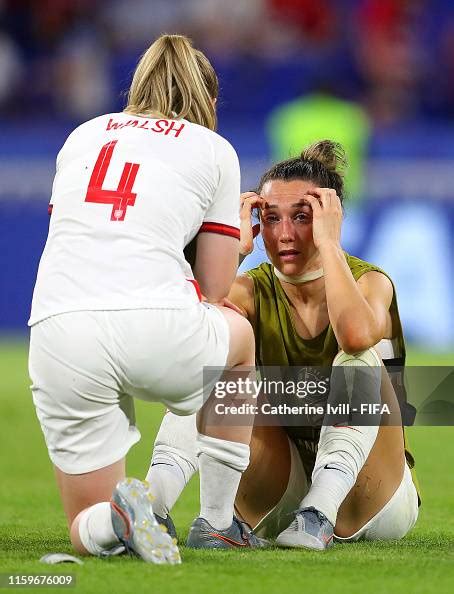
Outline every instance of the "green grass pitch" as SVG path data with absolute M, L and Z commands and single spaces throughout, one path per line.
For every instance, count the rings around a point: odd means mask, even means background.
M 418 523 L 410 535 L 402 541 L 387 543 L 340 545 L 325 553 L 275 549 L 259 551 L 196 552 L 181 547 L 183 562 L 181 566 L 154 566 L 127 557 L 106 561 L 90 558 L 81 566 L 69 565 L 47 566 L 37 562 L 47 552 L 71 552 L 66 526 L 51 467 L 32 403 L 26 366 L 27 348 L 24 342 L 4 342 L 0 346 L 0 376 L 1 380 L 0 415 L 1 422 L 0 505 L 0 573 L 71 573 L 76 575 L 77 583 L 74 591 L 85 594 L 149 592 L 153 594 L 194 593 L 263 593 L 370 592 L 448 593 L 454 590 L 454 427 L 414 427 L 409 432 L 410 442 L 415 455 L 423 502 Z M 162 413 L 162 407 L 139 402 L 137 406 L 138 423 L 142 433 L 142 441 L 132 449 L 128 461 L 128 473 L 140 477 L 146 473 L 153 441 Z M 183 543 L 190 523 L 198 511 L 198 481 L 193 480 L 174 510 L 173 517 Z M 443 359 L 414 354 L 409 359 L 414 364 L 453 364 L 452 355 Z

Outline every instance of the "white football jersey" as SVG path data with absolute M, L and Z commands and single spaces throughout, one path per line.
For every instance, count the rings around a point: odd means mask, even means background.
M 29 326 L 47 317 L 70 311 L 151 308 L 187 308 L 198 300 L 191 269 L 184 257 L 183 249 L 200 230 L 221 233 L 239 238 L 239 211 L 240 177 L 238 158 L 232 146 L 215 132 L 184 120 L 171 120 L 136 117 L 123 113 L 114 113 L 98 117 L 79 126 L 68 138 L 58 156 L 50 206 L 52 211 L 47 242 L 40 261 Z

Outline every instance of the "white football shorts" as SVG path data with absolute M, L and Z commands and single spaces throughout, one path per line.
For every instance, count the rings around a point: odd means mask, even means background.
M 66 474 L 82 474 L 105 467 L 123 458 L 132 446 L 141 439 L 135 423 L 133 398 L 160 402 L 177 415 L 189 415 L 200 409 L 203 403 L 203 366 L 223 367 L 227 359 L 229 347 L 229 328 L 224 316 L 215 306 L 199 303 L 188 309 L 144 309 L 105 311 L 85 311 L 66 313 L 47 318 L 31 328 L 29 369 L 33 399 L 52 462 Z
M 405 462 L 403 478 L 399 486 L 391 498 L 380 511 L 352 536 L 345 538 L 334 536 L 335 542 L 354 542 L 360 540 L 382 540 L 399 539 L 406 535 L 414 526 L 418 517 L 418 495 L 408 466 Z M 300 455 L 293 441 L 289 439 L 289 443 L 291 459 L 291 469 L 287 488 L 279 503 L 253 528 L 258 537 L 267 538 L 274 538 L 289 526 L 294 517 L 294 513 L 307 493 L 310 486 L 310 477 L 307 478 Z

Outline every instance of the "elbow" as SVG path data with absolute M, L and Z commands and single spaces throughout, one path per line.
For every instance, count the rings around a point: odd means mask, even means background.
M 373 315 L 360 315 L 356 314 L 350 310 L 347 315 L 341 316 L 333 326 L 339 347 L 346 353 L 353 355 L 366 350 L 376 345 L 382 339 L 385 329 Z
M 345 353 L 353 355 L 366 350 L 374 346 L 379 340 L 367 331 L 357 332 L 345 332 L 340 336 L 338 338 L 338 345 Z
M 253 241 L 242 240 L 240 243 L 239 251 L 242 256 L 245 256 L 249 254 L 253 251 Z
M 374 345 L 369 344 L 365 341 L 360 341 L 354 340 L 356 341 L 351 341 L 339 343 L 340 348 L 347 354 L 351 355 L 355 355 L 369 348 Z
M 209 303 L 215 304 L 220 302 L 226 298 L 227 298 L 228 294 L 229 294 L 229 290 L 227 288 L 224 290 L 210 290 L 202 291 L 203 296 L 205 301 Z

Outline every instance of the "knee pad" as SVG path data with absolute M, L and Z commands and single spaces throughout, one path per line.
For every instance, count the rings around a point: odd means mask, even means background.
M 341 350 L 338 353 L 334 359 L 332 365 L 335 366 L 358 366 L 381 367 L 382 363 L 381 359 L 375 348 L 372 347 L 366 350 L 353 354 L 349 354 Z
M 380 414 L 377 405 L 381 404 L 381 386 L 382 362 L 377 352 L 373 347 L 358 353 L 350 354 L 340 351 L 333 360 L 331 379 L 331 388 L 328 402 L 331 414 L 340 414 L 342 418 L 336 422 L 348 420 L 349 424 L 370 425 L 380 424 Z M 346 405 L 343 409 L 340 405 Z

